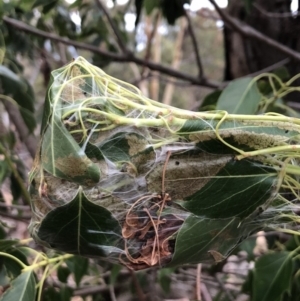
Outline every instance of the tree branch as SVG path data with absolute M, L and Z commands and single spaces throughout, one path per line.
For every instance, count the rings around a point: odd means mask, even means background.
M 249 38 L 255 39 L 274 48 L 290 57 L 291 58 L 297 61 L 300 61 L 300 52 L 295 51 L 290 48 L 263 34 L 252 27 L 242 22 L 237 19 L 232 17 L 219 7 L 215 1 L 216 0 L 209 0 L 215 8 L 221 17 L 225 24 L 242 35 Z
M 124 54 L 130 54 L 130 52 L 127 48 L 125 44 L 124 45 L 123 40 L 119 31 L 111 17 L 106 8 L 103 4 L 101 0 L 95 0 L 97 6 L 102 10 L 106 17 L 116 37 L 118 44 Z
M 10 119 L 15 126 L 20 139 L 25 145 L 31 157 L 34 158 L 37 150 L 38 143 L 36 137 L 29 133 L 29 131 L 23 120 L 19 111 L 16 107 L 16 106 L 11 103 L 7 101 L 3 100 L 3 103 L 6 110 L 8 114 Z
M 299 12 L 289 12 L 277 13 L 267 12 L 263 7 L 256 3 L 252 3 L 253 7 L 254 7 L 262 14 L 270 18 L 292 18 L 300 15 Z
M 187 20 L 188 30 L 192 40 L 192 42 L 194 49 L 197 65 L 198 65 L 199 75 L 198 75 L 201 80 L 203 77 L 203 68 L 201 60 L 199 53 L 198 45 L 197 42 L 193 27 L 191 21 L 190 17 L 187 12 L 188 11 L 184 10 L 185 17 Z
M 148 36 L 146 48 L 144 59 L 147 61 L 149 60 L 151 56 L 151 52 L 152 42 L 154 38 L 157 31 L 158 24 L 160 20 L 160 14 L 161 13 L 157 12 L 154 18 L 154 22 L 153 27 L 151 32 Z M 141 72 L 141 75 L 144 76 L 145 70 L 145 68 L 143 68 Z M 149 16 L 148 18 L 150 18 Z
M 212 88 L 218 88 L 222 83 L 206 79 L 199 79 L 198 77 L 189 75 L 189 74 L 178 71 L 166 66 L 149 61 L 146 61 L 131 54 L 130 55 L 126 54 L 121 55 L 99 49 L 98 47 L 75 41 L 69 40 L 71 39 L 61 37 L 55 34 L 46 32 L 30 26 L 25 23 L 21 21 L 17 20 L 4 16 L 3 21 L 13 27 L 25 32 L 48 39 L 55 41 L 60 42 L 67 45 L 71 45 L 80 49 L 84 49 L 111 59 L 118 62 L 133 62 L 141 66 L 145 66 L 152 70 L 158 71 L 161 73 L 171 76 L 175 78 L 181 79 L 186 81 L 193 85 L 197 85 Z

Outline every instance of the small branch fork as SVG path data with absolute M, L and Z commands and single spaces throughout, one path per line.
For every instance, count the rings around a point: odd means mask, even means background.
M 189 18 L 186 13 L 189 23 L 189 30 L 195 51 L 196 59 L 199 70 L 198 76 L 195 76 L 188 74 L 149 60 L 145 58 L 139 58 L 127 49 L 118 30 L 101 0 L 95 0 L 99 8 L 103 10 L 116 37 L 119 46 L 122 51 L 122 54 L 118 54 L 100 49 L 99 47 L 61 37 L 55 34 L 40 30 L 29 25 L 24 22 L 5 16 L 2 18 L 3 22 L 10 26 L 25 32 L 67 45 L 71 45 L 79 49 L 84 49 L 111 59 L 117 62 L 132 62 L 138 65 L 143 66 L 171 77 L 186 81 L 190 84 L 216 89 L 224 86 L 222 83 L 204 78 L 203 74 L 203 70 L 197 44 Z M 250 26 L 243 23 L 227 14 L 226 12 L 218 6 L 215 0 L 210 0 L 210 1 L 223 20 L 225 24 L 237 32 L 246 37 L 255 39 L 276 49 L 287 55 L 287 57 L 296 61 L 300 61 L 300 52 L 295 51 L 288 47 L 268 37 Z
M 111 59 L 117 62 L 133 62 L 141 66 L 145 66 L 152 70 L 157 71 L 163 74 L 179 79 L 184 80 L 188 82 L 193 85 L 197 85 L 215 89 L 219 87 L 221 83 L 211 80 L 207 80 L 199 79 L 198 76 L 193 76 L 187 73 L 182 72 L 161 64 L 155 63 L 151 61 L 147 61 L 132 54 L 118 54 L 100 49 L 99 47 L 71 40 L 67 38 L 61 37 L 55 34 L 46 32 L 33 27 L 21 21 L 5 16 L 1 19 L 7 24 L 24 32 L 25 32 L 67 45 L 71 45 L 78 48 L 90 51 Z

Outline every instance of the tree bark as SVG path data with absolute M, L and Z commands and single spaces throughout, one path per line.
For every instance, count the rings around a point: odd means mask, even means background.
M 296 51 L 300 51 L 300 37 L 298 33 L 300 28 L 300 16 L 292 16 L 290 7 L 291 0 L 254 0 L 249 11 L 245 6 L 244 1 L 236 0 L 230 0 L 227 9 L 227 13 L 231 16 L 251 26 L 271 38 Z M 267 45 L 262 45 L 259 41 L 252 39 L 247 39 L 231 29 L 225 26 L 224 33 L 226 66 L 225 71 L 225 80 L 231 80 L 252 73 L 259 71 L 287 58 L 283 53 Z M 292 61 L 286 65 L 291 77 L 300 72 L 300 66 Z

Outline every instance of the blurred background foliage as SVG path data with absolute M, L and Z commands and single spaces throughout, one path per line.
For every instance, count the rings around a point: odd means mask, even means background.
M 300 289 L 299 261 L 291 259 L 291 254 L 298 254 L 300 244 L 298 236 L 271 231 L 258 233 L 245 242 L 226 260 L 213 266 L 202 264 L 169 269 L 156 269 L 134 273 L 122 267 L 75 256 L 69 257 L 41 248 L 29 239 L 27 228 L 30 218 L 30 201 L 26 188 L 27 178 L 37 147 L 44 100 L 51 71 L 66 64 L 79 54 L 111 75 L 139 87 L 145 95 L 167 104 L 191 110 L 211 110 L 220 107 L 220 99 L 229 108 L 237 100 L 232 96 L 243 90 L 254 77 L 261 95 L 270 100 L 263 103 L 263 112 L 273 111 L 291 116 L 299 117 L 299 92 L 294 92 L 282 97 L 276 95 L 276 84 L 266 77 L 260 79 L 260 73 L 272 72 L 285 82 L 300 72 L 299 1 L 281 0 L 232 0 L 226 1 L 168 0 L 2 0 L 0 5 L 0 256 L 0 300 L 74 300 L 119 300 L 172 300 L 237 301 L 255 300 L 274 301 L 280 300 L 299 301 Z M 26 266 L 37 264 L 36 268 L 26 272 Z M 17 262 L 5 254 L 10 254 L 21 261 Z M 300 85 L 296 79 L 293 85 Z

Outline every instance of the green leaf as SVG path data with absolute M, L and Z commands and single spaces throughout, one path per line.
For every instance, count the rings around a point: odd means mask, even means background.
M 65 252 L 81 255 L 95 257 L 108 256 L 112 256 L 116 250 L 118 256 L 120 251 L 117 247 L 120 242 L 121 234 L 121 228 L 118 222 L 112 215 L 110 211 L 89 201 L 80 187 L 77 194 L 73 200 L 67 204 L 57 208 L 48 213 L 41 224 L 38 233 L 38 238 L 50 245 L 51 247 Z
M 214 110 L 216 106 L 218 100 L 222 92 L 221 90 L 217 90 L 213 92 L 205 96 L 205 97 L 199 109 L 201 111 L 203 111 Z
M 256 238 L 254 237 L 250 238 L 248 238 L 248 239 L 244 241 L 240 244 L 238 249 L 241 251 L 245 251 L 246 252 L 248 256 L 247 260 L 250 261 L 255 259 L 255 256 L 253 252 L 256 245 Z
M 53 287 L 48 287 L 43 290 L 43 300 L 46 301 L 61 301 L 61 296 L 59 291 Z
M 1 239 L 0 242 L 0 250 L 1 252 L 5 251 L 10 248 L 17 245 L 19 242 L 19 240 L 11 240 Z
M 72 288 L 69 287 L 65 285 L 61 287 L 60 292 L 61 301 L 70 301 L 73 294 L 73 292 Z
M 255 269 L 253 271 L 253 279 L 252 288 L 253 294 L 252 301 L 277 301 L 281 300 L 283 293 L 289 290 L 291 284 L 293 269 L 293 262 L 289 252 L 279 252 L 281 253 L 267 254 L 258 259 L 255 265 Z
M 39 6 L 43 6 L 43 8 L 42 10 L 43 14 L 46 14 L 52 9 L 59 3 L 59 0 L 36 0 L 33 5 L 32 8 L 38 7 Z
M 67 280 L 71 272 L 69 268 L 64 266 L 59 266 L 57 270 L 57 276 L 60 282 L 65 283 L 67 283 Z
M 35 300 L 36 290 L 35 286 L 36 286 L 35 276 L 33 272 L 32 271 L 28 271 L 21 274 L 11 282 L 11 286 L 10 287 L 3 295 L 0 299 L 0 301 L 31 301 Z
M 288 69 L 286 68 L 288 67 L 282 66 L 278 68 L 271 73 L 273 73 L 279 77 L 282 81 L 288 80 L 291 76 Z
M 253 270 L 249 270 L 247 277 L 245 281 L 242 286 L 242 292 L 249 294 L 252 298 L 253 293 L 252 289 L 253 283 Z
M 4 80 L 9 80 L 15 84 L 15 85 L 22 86 L 22 82 L 20 80 L 19 76 L 10 70 L 10 69 L 3 65 L 0 65 L 0 76 L 1 80 L 6 79 Z
M 34 0 L 19 0 L 18 7 L 18 8 L 23 10 L 28 11 L 31 9 L 32 5 L 32 4 Z
M 258 90 L 256 82 L 253 82 L 253 78 L 241 78 L 243 79 L 238 79 L 231 82 L 223 91 L 220 96 L 218 100 L 216 110 L 224 110 L 229 113 L 236 114 L 254 114 L 257 112 L 258 106 L 261 100 L 261 96 Z
M 158 270 L 158 275 L 157 273 L 158 281 L 159 283 L 164 292 L 167 294 L 170 292 L 171 280 L 171 276 L 173 272 L 174 274 L 174 268 L 165 268 Z
M 114 264 L 110 272 L 110 282 L 108 282 L 112 285 L 115 285 L 116 281 L 120 271 L 121 271 L 122 267 L 122 266 L 118 264 Z
M 273 186 L 276 182 L 278 176 L 275 170 L 260 163 L 248 160 L 242 160 L 240 161 L 232 160 L 225 165 L 215 176 L 211 175 L 211 180 L 207 183 L 198 191 L 181 202 L 178 202 L 182 207 L 194 214 L 199 216 L 203 216 L 211 218 L 226 218 L 235 216 L 245 218 L 269 201 L 273 196 Z
M 191 215 L 185 221 L 183 225 L 180 229 L 176 239 L 175 252 L 171 262 L 169 265 L 172 266 L 180 264 L 181 265 L 187 263 L 212 262 L 214 261 L 213 252 L 219 253 L 221 257 L 227 257 L 240 241 L 248 236 L 251 229 L 248 228 L 242 224 L 240 218 L 217 219 L 219 220 L 208 219 Z
M 142 8 L 144 0 L 135 0 L 136 15 L 135 26 L 136 28 L 139 23 L 142 10 Z
M 144 0 L 144 4 L 145 10 L 147 15 L 150 15 L 155 8 L 158 7 L 159 7 L 160 1 L 158 0 Z
M 184 4 L 190 4 L 190 0 L 163 0 L 159 3 L 161 3 L 161 6 L 164 17 L 166 17 L 167 20 L 170 25 L 174 25 L 177 19 L 185 14 Z
M 19 276 L 22 270 L 22 268 L 20 264 L 14 260 L 10 258 L 4 257 L 2 257 L 3 263 L 6 268 L 8 275 L 12 278 Z M 13 256 L 17 258 L 25 264 L 28 265 L 27 257 L 26 256 L 22 250 L 22 248 L 20 247 L 18 248 L 14 247 L 10 249 L 5 250 L 7 251 L 6 252 Z
M 114 162 L 123 161 L 130 161 L 131 157 L 136 156 L 146 151 L 151 151 L 154 149 L 148 147 L 148 141 L 144 137 L 139 134 L 132 132 L 130 133 L 126 132 L 122 132 L 114 135 L 110 137 L 110 138 L 99 145 L 99 149 L 103 155 L 108 159 Z
M 58 118 L 53 118 L 51 125 L 48 125 L 43 138 L 41 155 L 44 169 L 53 175 L 63 179 L 76 182 L 80 184 L 85 184 L 98 183 L 100 176 L 100 171 L 97 165 L 92 162 L 84 153 L 76 142 L 66 129 L 62 123 Z
M 4 267 L 0 264 L 0 286 L 5 287 L 9 286 L 10 280 L 7 274 L 6 268 Z
M 66 263 L 69 269 L 73 274 L 74 272 L 74 276 L 77 287 L 78 287 L 83 276 L 87 273 L 88 269 L 88 265 L 89 263 L 88 259 L 80 256 L 74 256 L 66 261 Z

